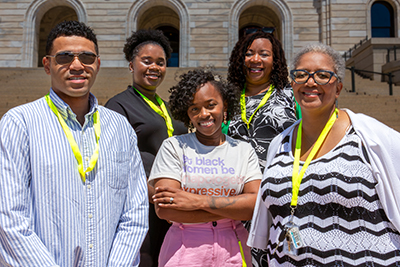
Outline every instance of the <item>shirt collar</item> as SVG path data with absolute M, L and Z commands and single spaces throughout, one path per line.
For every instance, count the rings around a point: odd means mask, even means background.
M 59 111 L 61 115 L 64 119 L 70 117 L 76 120 L 76 115 L 72 110 L 69 105 L 65 102 L 56 94 L 52 88 L 51 87 L 49 95 L 54 104 Z M 91 93 L 89 93 L 89 111 L 85 116 L 85 118 L 87 118 L 95 113 L 98 109 L 98 101 L 96 97 Z

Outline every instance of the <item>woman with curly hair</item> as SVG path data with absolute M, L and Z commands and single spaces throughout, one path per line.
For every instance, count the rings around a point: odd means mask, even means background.
M 202 266 L 251 266 L 250 248 L 245 245 L 248 234 L 240 221 L 251 219 L 261 176 L 257 157 L 252 147 L 248 143 L 233 139 L 221 132 L 221 125 L 224 120 L 231 119 L 239 110 L 239 93 L 219 77 L 207 70 L 194 70 L 182 75 L 179 83 L 170 89 L 170 107 L 174 117 L 197 131 L 184 135 L 171 137 L 164 141 L 156 157 L 148 182 L 155 187 L 156 192 L 153 198 L 158 217 L 174 222 L 166 236 L 160 252 L 159 266 Z
M 292 89 L 288 80 L 288 70 L 284 52 L 280 41 L 271 33 L 264 32 L 262 28 L 254 32 L 254 29 L 250 29 L 252 33 L 244 35 L 236 44 L 231 54 L 228 72 L 228 81 L 241 89 L 241 115 L 236 116 L 226 124 L 223 124 L 224 131 L 231 137 L 251 143 L 257 153 L 261 170 L 263 173 L 265 167 L 267 152 L 272 139 L 291 125 L 296 121 L 296 117 L 300 117 L 300 110 L 295 111 L 295 102 Z M 252 248 L 253 265 L 257 267 L 266 266 L 264 263 L 265 252 L 260 249 Z M 246 228 L 250 229 L 250 222 L 245 222 Z
M 260 165 L 262 172 L 265 167 L 265 162 L 269 144 L 273 138 L 296 121 L 295 104 L 293 93 L 288 80 L 288 71 L 284 52 L 280 42 L 272 33 L 266 33 L 261 29 L 253 33 L 244 35 L 236 44 L 230 56 L 228 74 L 228 81 L 240 88 L 242 92 L 240 101 L 241 105 L 241 115 L 236 116 L 228 125 L 223 125 L 229 136 L 251 143 L 258 155 Z
M 152 30 L 140 30 L 134 33 L 128 38 L 124 47 L 125 58 L 129 63 L 129 69 L 132 74 L 133 82 L 126 90 L 118 94 L 109 100 L 105 106 L 116 111 L 126 117 L 136 132 L 138 139 L 138 145 L 147 177 L 148 177 L 155 157 L 161 145 L 163 140 L 173 135 L 187 133 L 187 128 L 181 123 L 174 120 L 171 115 L 167 104 L 156 93 L 157 88 L 165 78 L 167 61 L 171 54 L 172 49 L 167 38 L 163 35 L 162 31 Z M 145 240 L 141 250 L 141 266 L 157 266 L 158 254 L 165 235 L 170 225 L 168 222 L 159 219 L 155 213 L 154 206 L 150 203 L 149 218 L 149 233 Z M 148 187 L 150 201 L 154 192 L 154 188 Z M 148 255 L 150 253 L 151 260 Z

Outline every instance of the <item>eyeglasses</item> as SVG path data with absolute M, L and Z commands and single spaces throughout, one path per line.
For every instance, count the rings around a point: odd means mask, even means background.
M 336 77 L 336 79 L 340 80 L 338 76 L 334 72 L 326 70 L 319 70 L 313 73 L 310 73 L 306 70 L 300 69 L 296 69 L 298 70 L 291 70 L 290 73 L 291 78 L 294 82 L 298 84 L 302 84 L 306 83 L 309 79 L 311 76 L 315 82 L 320 85 L 325 85 L 330 82 L 330 81 L 332 77 Z
M 56 53 L 56 55 L 46 55 L 46 57 L 53 57 L 57 63 L 58 64 L 62 65 L 69 64 L 77 57 L 82 64 L 87 65 L 93 64 L 98 56 L 99 55 L 93 54 L 95 53 L 85 51 L 76 53 L 75 52 L 67 51 L 64 51 Z
M 249 28 L 245 29 L 245 33 L 248 34 L 257 33 L 255 32 L 261 31 L 265 33 L 267 33 L 272 34 L 275 30 L 275 28 L 273 27 L 264 27 L 260 28 Z

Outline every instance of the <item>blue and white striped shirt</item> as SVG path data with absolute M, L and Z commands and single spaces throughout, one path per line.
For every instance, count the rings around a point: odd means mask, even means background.
M 0 266 L 67 266 L 137 266 L 139 262 L 139 251 L 148 228 L 148 203 L 146 179 L 137 145 L 136 134 L 125 118 L 113 111 L 98 105 L 95 96 L 90 96 L 90 111 L 85 117 L 85 122 L 82 127 L 69 106 L 50 89 L 50 96 L 70 129 L 81 151 L 85 170 L 88 165 L 96 144 L 93 123 L 93 112 L 99 110 L 101 129 L 99 158 L 93 171 L 87 173 L 85 183 L 82 182 L 78 169 L 78 164 L 63 130 L 56 116 L 49 107 L 44 98 L 12 109 L 5 114 L 0 122 Z

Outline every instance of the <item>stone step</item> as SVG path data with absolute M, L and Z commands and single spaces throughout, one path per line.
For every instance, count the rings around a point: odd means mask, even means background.
M 356 112 L 364 113 L 377 119 L 400 132 L 400 87 L 396 86 L 393 87 L 393 96 L 389 96 L 389 91 L 387 83 L 365 79 L 356 75 L 356 93 L 351 92 L 350 71 L 347 71 L 344 83 L 344 88 L 339 99 L 339 107 L 344 108 L 348 108 Z M 51 83 L 50 76 L 46 74 L 42 68 L 0 68 L 0 93 L 2 97 L 0 99 L 0 117 L 11 108 L 37 99 L 48 93 Z M 132 78 L 131 74 L 127 68 L 105 68 L 101 68 L 94 85 L 92 91 L 98 99 L 100 104 L 104 105 L 109 98 L 126 89 L 127 85 L 131 84 Z M 177 83 L 179 75 L 189 70 L 189 68 L 168 68 L 166 76 L 163 82 L 157 90 L 158 93 L 163 99 L 168 100 L 168 89 Z M 215 69 L 221 76 L 226 76 L 226 68 Z
M 339 108 L 346 108 L 351 109 L 354 113 L 363 113 L 372 117 L 388 125 L 398 131 L 400 131 L 400 96 L 382 96 L 378 95 L 374 96 L 370 95 L 347 95 L 339 96 L 338 103 Z
M 388 83 L 375 80 L 371 80 L 367 78 L 363 78 L 356 74 L 355 75 L 355 94 L 360 95 L 389 95 L 389 85 Z M 346 70 L 344 83 L 344 89 L 341 94 L 347 93 L 354 94 L 352 91 L 351 78 L 351 70 Z M 393 85 L 393 96 L 400 96 L 400 86 Z

